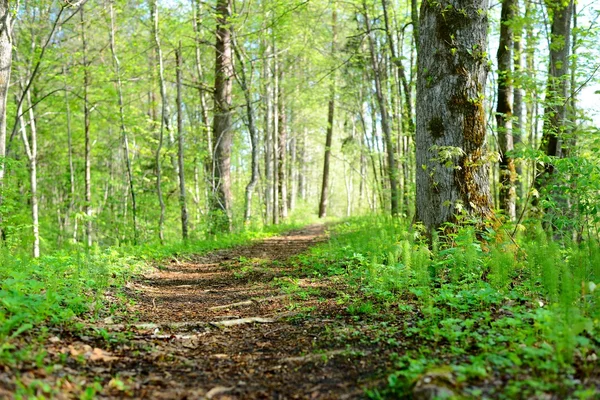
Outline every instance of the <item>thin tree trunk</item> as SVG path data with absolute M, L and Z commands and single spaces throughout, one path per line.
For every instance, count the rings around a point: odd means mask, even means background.
M 91 247 L 93 243 L 92 238 L 92 206 L 91 183 L 91 149 L 90 126 L 90 111 L 88 94 L 90 82 L 89 67 L 87 57 L 87 43 L 86 30 L 84 18 L 84 9 L 82 6 L 80 9 L 81 32 L 82 48 L 82 63 L 84 70 L 83 90 L 84 112 L 85 157 L 85 199 L 84 212 L 86 216 L 86 234 L 87 246 Z
M 272 142 L 273 164 L 273 190 L 272 194 L 273 198 L 273 224 L 279 224 L 279 218 L 280 214 L 279 209 L 279 175 L 278 171 L 279 149 L 278 143 L 279 123 L 279 104 L 278 106 L 279 98 L 279 65 L 276 57 L 274 57 L 273 64 L 274 69 L 273 73 L 274 85 L 273 94 L 275 102 L 273 108 L 272 137 L 271 144 Z M 275 47 L 273 44 L 273 54 L 276 54 Z
M 263 95 L 265 112 L 264 117 L 264 143 L 265 165 L 265 222 L 267 223 L 271 221 L 271 217 L 273 214 L 273 203 L 272 199 L 273 189 L 273 161 L 271 133 L 272 111 L 272 98 L 271 77 L 269 69 L 269 58 L 270 48 L 269 44 L 266 44 L 264 54 L 263 74 L 262 76 L 265 83 L 264 86 L 264 97 Z
M 184 168 L 184 142 L 183 119 L 182 90 L 182 61 L 181 40 L 179 46 L 176 52 L 176 64 L 177 96 L 177 121 L 178 143 L 178 155 L 179 189 L 179 197 L 181 212 L 182 236 L 183 240 L 188 240 L 188 213 L 186 199 L 185 171 Z
M 118 98 L 120 128 L 123 142 L 123 148 L 130 194 L 132 202 L 132 218 L 134 238 L 134 244 L 137 244 L 138 240 L 137 217 L 137 209 L 136 194 L 134 186 L 134 180 L 130 155 L 128 136 L 125 121 L 125 116 L 122 83 L 120 69 L 120 62 L 116 52 L 116 46 L 115 41 L 116 31 L 113 4 L 113 0 L 109 0 L 109 10 L 111 23 L 110 32 L 110 48 L 115 68 L 116 82 Z
M 335 113 L 335 98 L 336 94 L 335 71 L 332 77 L 330 88 L 330 96 L 328 106 L 328 111 L 325 148 L 324 157 L 324 161 L 321 192 L 321 196 L 319 206 L 319 218 L 325 218 L 327 213 L 329 186 L 329 178 L 331 151 Z M 334 58 L 336 53 L 337 39 L 337 13 L 335 8 L 332 13 L 332 31 L 333 33 L 331 45 L 331 58 Z
M 65 230 L 69 229 L 71 220 L 75 207 L 76 188 L 75 183 L 75 172 L 73 158 L 72 132 L 71 121 L 71 115 L 69 95 L 69 89 L 67 86 L 67 68 L 63 66 L 63 77 L 65 80 L 65 88 L 64 93 L 66 113 L 67 144 L 68 150 L 69 178 L 70 190 L 68 208 L 65 217 Z M 74 242 L 77 240 L 76 233 L 76 229 L 74 229 L 72 233 Z
M 290 141 L 290 156 L 289 169 L 290 181 L 288 186 L 290 191 L 289 200 L 289 211 L 292 212 L 295 210 L 296 206 L 298 182 L 297 155 L 297 141 L 296 137 L 292 137 Z
M 246 104 L 245 109 L 246 109 L 247 127 L 249 132 L 251 145 L 251 178 L 245 189 L 245 202 L 244 221 L 247 225 L 251 221 L 252 215 L 252 200 L 255 188 L 259 180 L 259 133 L 256 127 L 254 109 L 252 103 L 252 97 L 251 88 L 252 82 L 248 80 L 245 62 L 235 40 L 233 40 L 232 44 L 239 66 L 239 74 L 236 74 L 239 83 L 243 92 Z
M 514 54 L 513 58 L 514 62 L 513 68 L 514 74 L 514 78 L 513 82 L 519 82 L 514 85 L 513 97 L 514 99 L 513 110 L 513 137 L 515 149 L 522 143 L 525 125 L 523 110 L 524 103 L 523 96 L 523 90 L 521 86 L 523 66 L 523 47 L 522 28 L 518 27 L 515 33 L 513 50 Z M 516 183 L 516 200 L 517 198 L 516 214 L 520 215 L 520 202 L 523 198 L 523 188 L 524 184 L 522 176 L 523 170 L 521 161 L 515 159 Z M 519 0 L 514 0 L 515 15 L 520 17 L 519 4 Z
M 510 220 L 516 220 L 516 193 L 515 189 L 516 173 L 514 159 L 508 153 L 514 150 L 514 145 L 512 127 L 512 96 L 513 92 L 512 79 L 512 53 L 514 36 L 512 26 L 515 16 L 515 0 L 503 0 L 502 5 L 500 27 L 500 37 L 497 55 L 498 69 L 497 102 L 496 117 L 500 157 L 499 164 L 499 206 Z
M 215 109 L 213 122 L 214 144 L 213 155 L 213 192 L 211 208 L 212 214 L 212 231 L 227 231 L 231 229 L 231 213 L 232 201 L 230 168 L 231 162 L 231 148 L 233 136 L 231 115 L 233 68 L 230 19 L 231 15 L 231 0 L 218 0 L 216 8 L 217 19 L 215 76 L 214 97 Z
M 13 14 L 11 9 L 9 0 L 0 0 L 0 205 L 2 204 L 5 172 L 6 142 L 7 121 L 6 112 L 12 63 L 12 46 L 11 33 L 13 21 L 12 20 Z M 2 224 L 2 216 L 0 213 L 0 236 L 4 239 L 5 233 Z
M 544 120 L 541 147 L 545 154 L 552 157 L 562 157 L 561 137 L 566 128 L 567 120 L 569 75 L 569 62 L 571 27 L 573 0 L 566 3 L 555 1 L 548 4 L 549 12 L 553 16 L 551 29 L 549 62 L 549 72 L 546 93 L 544 113 Z M 538 190 L 544 187 L 554 172 L 554 163 L 550 162 L 539 167 L 535 185 Z
M 152 0 L 151 7 L 151 11 L 153 23 L 153 28 L 152 32 L 157 53 L 159 72 L 159 80 L 161 100 L 161 113 L 159 134 L 158 141 L 158 146 L 155 153 L 156 190 L 160 208 L 160 213 L 158 226 L 159 234 L 159 240 L 164 244 L 164 235 L 165 205 L 162 190 L 162 178 L 161 155 L 164 139 L 165 121 L 167 101 L 166 96 L 166 88 L 164 78 L 164 72 L 162 52 L 159 34 L 159 21 L 157 0 Z
M 392 139 L 392 134 L 387 106 L 381 75 L 383 72 L 381 68 L 376 50 L 366 3 L 366 1 L 363 1 L 363 8 L 369 46 L 376 90 L 376 97 L 379 109 L 381 120 L 381 124 L 384 136 L 388 163 L 387 168 L 391 194 L 391 215 L 396 217 L 399 213 L 399 205 L 398 207 L 399 195 L 397 177 L 397 169 Z
M 280 66 L 279 71 L 278 99 L 277 103 L 278 111 L 278 199 L 280 210 L 280 219 L 284 220 L 288 217 L 287 198 L 287 133 L 286 108 L 284 99 L 283 82 L 283 66 Z

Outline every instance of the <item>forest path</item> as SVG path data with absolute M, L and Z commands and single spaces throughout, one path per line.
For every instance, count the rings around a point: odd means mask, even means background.
M 129 308 L 143 322 L 133 325 L 106 324 L 105 329 L 126 334 L 107 348 L 107 341 L 83 344 L 81 340 L 70 345 L 77 351 L 88 352 L 86 367 L 70 365 L 67 372 L 102 382 L 101 398 L 194 399 L 352 399 L 365 397 L 365 386 L 372 386 L 377 378 L 382 376 L 384 359 L 366 341 L 348 339 L 361 323 L 346 312 L 346 308 L 338 301 L 340 293 L 345 293 L 343 284 L 328 279 L 303 276 L 300 268 L 294 265 L 293 258 L 326 239 L 324 225 L 316 225 L 241 247 L 219 251 L 183 262 L 172 260 L 152 274 L 130 286 L 130 294 L 137 302 Z

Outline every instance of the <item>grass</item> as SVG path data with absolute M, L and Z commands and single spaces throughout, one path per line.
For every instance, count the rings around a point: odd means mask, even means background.
M 600 290 L 595 290 L 595 284 L 600 281 L 600 253 L 597 242 L 575 243 L 556 243 L 538 226 L 531 226 L 512 240 L 504 230 L 477 232 L 471 227 L 459 228 L 443 242 L 434 237 L 430 247 L 419 234 L 401 221 L 384 218 L 365 217 L 349 220 L 334 227 L 331 240 L 299 259 L 306 272 L 317 276 L 338 275 L 355 288 L 354 299 L 341 296 L 339 301 L 347 306 L 348 313 L 372 321 L 374 334 L 367 340 L 385 341 L 391 345 L 395 370 L 389 374 L 387 388 L 369 391 L 370 398 L 410 397 L 424 386 L 423 382 L 432 382 L 439 392 L 455 398 L 542 398 L 549 393 L 564 398 L 590 399 L 599 397 L 600 372 L 598 365 L 600 322 Z M 382 313 L 387 313 L 398 325 L 377 322 Z

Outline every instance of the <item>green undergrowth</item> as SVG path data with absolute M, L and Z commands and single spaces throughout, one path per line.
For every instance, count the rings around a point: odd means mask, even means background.
M 148 269 L 152 264 L 169 257 L 183 258 L 213 250 L 233 247 L 299 227 L 298 223 L 258 229 L 254 228 L 210 238 L 201 241 L 175 242 L 162 245 L 156 243 L 143 245 L 85 249 L 72 248 L 34 259 L 25 255 L 16 255 L 0 248 L 0 365 L 12 365 L 21 361 L 29 361 L 43 358 L 40 347 L 49 327 L 75 328 L 83 320 L 92 323 L 99 318 L 112 314 L 125 300 L 119 289 L 129 280 Z M 105 294 L 109 291 L 121 299 L 116 301 L 107 301 Z M 22 337 L 25 332 L 30 336 L 25 342 L 30 342 L 31 346 L 25 346 Z M 41 343 L 35 345 L 36 340 Z
M 396 324 L 387 340 L 396 369 L 389 374 L 387 388 L 369 391 L 371 398 L 410 398 L 433 387 L 440 398 L 547 398 L 551 395 L 561 398 L 591 399 L 600 397 L 600 373 L 598 358 L 600 350 L 600 290 L 594 290 L 600 282 L 600 253 L 597 241 L 588 241 L 581 243 L 555 242 L 538 226 L 525 227 L 512 239 L 507 226 L 496 231 L 477 232 L 471 227 L 457 228 L 443 241 L 434 236 L 431 245 L 406 223 L 386 218 L 367 217 L 348 220 L 333 227 L 331 242 L 317 247 L 308 255 L 300 258 L 301 265 L 311 274 L 343 277 L 356 289 L 359 298 L 348 302 L 349 314 L 374 321 L 386 313 Z

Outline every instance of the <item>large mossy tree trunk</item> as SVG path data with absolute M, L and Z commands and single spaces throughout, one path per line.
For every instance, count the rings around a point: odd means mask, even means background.
M 231 217 L 232 199 L 230 170 L 231 160 L 231 149 L 233 136 L 232 131 L 232 112 L 231 108 L 232 98 L 233 68 L 233 58 L 230 21 L 232 5 L 230 0 L 218 0 L 216 8 L 217 21 L 216 42 L 216 52 L 214 98 L 214 108 L 213 131 L 214 142 L 213 155 L 213 194 L 211 204 L 211 228 L 212 232 L 221 231 L 227 231 L 231 229 Z
M 488 22 L 488 0 L 443 0 L 439 2 L 424 0 L 421 7 L 417 65 L 418 71 L 417 93 L 416 156 L 417 168 L 416 219 L 422 222 L 428 231 L 436 229 L 447 222 L 457 222 L 457 215 L 465 214 L 470 219 L 480 220 L 493 217 L 488 170 L 489 158 L 485 147 L 486 125 L 484 106 L 484 92 L 488 68 L 488 60 L 486 55 Z

